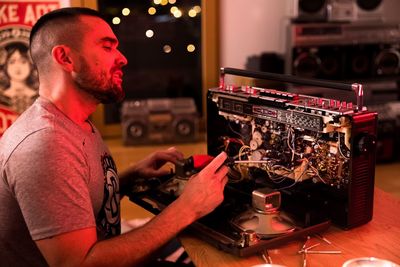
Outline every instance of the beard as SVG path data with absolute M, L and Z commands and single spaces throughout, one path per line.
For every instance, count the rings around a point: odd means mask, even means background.
M 95 73 L 90 70 L 90 66 L 87 63 L 84 58 L 81 58 L 81 68 L 80 72 L 76 73 L 75 79 L 75 83 L 78 88 L 86 92 L 103 104 L 117 103 L 122 101 L 126 95 L 122 89 L 121 85 L 113 82 L 112 76 L 110 77 L 108 76 L 106 71 L 101 71 L 101 73 Z

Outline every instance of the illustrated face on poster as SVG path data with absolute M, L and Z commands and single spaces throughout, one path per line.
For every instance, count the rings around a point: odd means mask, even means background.
M 44 14 L 60 7 L 69 5 L 69 1 L 59 0 L 38 0 L 32 1 L 10 0 L 0 0 L 0 104 L 1 106 L 19 114 L 26 110 L 34 101 L 38 95 L 38 75 L 30 57 L 29 48 L 29 37 L 31 28 L 36 21 Z
M 5 131 L 17 118 L 22 113 L 31 105 L 38 96 L 38 75 L 30 57 L 29 48 L 29 38 L 31 29 L 35 22 L 43 15 L 60 7 L 65 7 L 70 6 L 70 0 L 0 0 L 0 138 Z
M 0 92 L 2 96 L 1 99 L 2 104 L 9 107 L 20 114 L 30 106 L 38 95 L 38 79 L 36 70 L 34 67 L 29 54 L 28 44 L 21 41 L 14 41 L 16 42 L 11 42 L 4 46 L 0 46 Z

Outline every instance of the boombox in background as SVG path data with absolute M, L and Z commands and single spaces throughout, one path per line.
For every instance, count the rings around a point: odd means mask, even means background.
M 362 82 L 365 86 L 365 94 L 376 94 L 379 98 L 366 98 L 366 104 L 380 104 L 377 100 L 382 102 L 398 100 L 399 96 L 398 81 L 400 77 L 400 24 L 375 23 L 361 24 L 337 23 L 289 24 L 289 31 L 285 68 L 285 73 L 303 77 L 342 81 L 355 81 Z
M 360 24 L 338 23 L 317 23 L 305 24 L 293 24 L 289 25 L 288 34 L 288 45 L 286 63 L 286 73 L 301 76 L 334 80 L 342 80 L 396 77 L 400 74 L 400 24 L 396 23 L 377 23 Z
M 396 101 L 397 102 L 389 102 L 384 104 L 378 105 L 373 105 L 369 106 L 369 110 L 376 112 L 379 114 L 377 137 L 378 137 L 377 142 L 376 148 L 377 152 L 377 161 L 384 162 L 391 161 L 395 159 L 399 159 L 400 138 L 398 134 L 400 131 L 400 102 Z
M 382 21 L 384 18 L 384 5 L 383 0 L 292 0 L 290 15 L 296 22 L 315 22 L 338 21 Z
M 385 111 L 381 108 L 389 102 L 398 102 L 400 98 L 399 82 L 400 78 L 400 24 L 390 23 L 338 23 L 327 22 L 323 23 L 298 23 L 289 25 L 288 46 L 285 63 L 285 73 L 303 77 L 350 82 L 358 81 L 364 84 L 364 101 L 367 106 L 376 107 L 372 109 L 379 113 L 378 128 L 378 150 L 377 161 L 383 161 L 396 159 L 396 150 L 400 149 L 397 133 L 398 125 L 395 114 L 391 114 L 389 110 Z M 329 90 L 321 90 L 317 88 L 306 88 L 302 87 L 291 92 L 327 98 L 333 97 L 353 101 L 355 97 L 345 92 L 333 92 Z M 390 144 L 395 146 L 391 149 Z
M 168 143 L 172 142 L 176 143 L 196 141 L 198 137 L 198 130 L 199 118 L 193 98 L 176 98 L 172 99 L 166 98 L 161 99 L 131 100 L 123 102 L 121 113 L 122 132 L 124 144 L 127 145 L 161 143 Z

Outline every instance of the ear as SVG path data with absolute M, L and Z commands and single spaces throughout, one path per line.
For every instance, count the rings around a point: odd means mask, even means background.
M 53 60 L 61 66 L 64 70 L 68 72 L 72 72 L 73 70 L 73 61 L 71 55 L 71 48 L 65 45 L 59 45 L 52 48 L 52 56 Z

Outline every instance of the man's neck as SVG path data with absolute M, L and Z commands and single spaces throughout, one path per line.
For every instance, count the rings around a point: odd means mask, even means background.
M 97 106 L 99 103 L 93 96 L 89 95 L 85 92 L 73 89 L 65 90 L 53 89 L 48 90 L 44 89 L 40 89 L 39 92 L 40 96 L 45 98 L 51 102 L 62 112 L 70 119 L 83 129 L 92 132 L 93 128 L 88 121 L 89 116 L 95 111 Z

